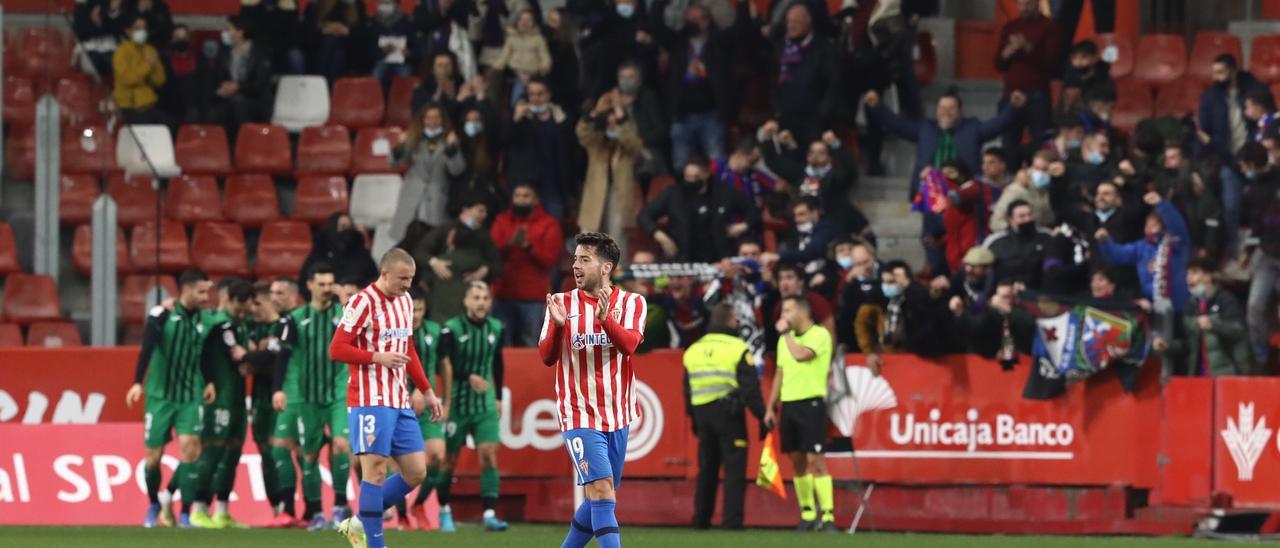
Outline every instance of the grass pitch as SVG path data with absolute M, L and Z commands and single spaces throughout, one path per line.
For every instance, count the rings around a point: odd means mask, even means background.
M 781 530 L 751 530 L 742 532 L 700 531 L 673 528 L 623 527 L 623 542 L 628 547 L 678 548 L 687 546 L 776 547 L 790 548 L 868 546 L 879 548 L 947 548 L 960 547 L 993 548 L 1016 547 L 1051 548 L 1156 547 L 1211 546 L 1220 545 L 1209 541 L 1181 538 L 999 536 L 942 535 L 899 533 L 860 533 L 852 537 L 842 534 L 798 533 Z M 268 546 L 272 548 L 306 547 L 311 548 L 342 548 L 350 545 L 336 532 L 309 533 L 302 530 L 206 530 L 144 529 L 135 527 L 0 527 L 0 547 L 112 547 L 135 548 L 195 546 L 201 548 Z M 541 524 L 514 524 L 509 532 L 486 534 L 474 526 L 461 525 L 457 534 L 387 531 L 386 538 L 390 546 L 472 547 L 556 547 L 563 539 L 566 526 Z

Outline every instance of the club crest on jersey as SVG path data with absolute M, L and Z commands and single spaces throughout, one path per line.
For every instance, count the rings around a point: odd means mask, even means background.
M 580 334 L 582 333 L 573 335 L 571 342 L 572 347 L 577 350 L 592 346 L 613 346 L 606 333 L 592 333 Z
M 584 478 L 588 477 L 589 473 L 589 467 L 587 459 L 581 459 L 578 463 L 579 468 L 582 476 Z
M 619 308 L 614 308 L 611 312 L 612 317 L 616 321 L 621 322 L 622 314 L 622 310 Z
M 373 445 L 375 440 L 375 436 L 373 434 L 369 434 L 365 436 L 366 446 L 371 446 Z

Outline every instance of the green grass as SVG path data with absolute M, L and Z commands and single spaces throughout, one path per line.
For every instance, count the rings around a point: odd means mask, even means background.
M 753 530 L 733 533 L 716 531 L 698 532 L 686 529 L 632 527 L 623 529 L 623 541 L 629 547 L 678 548 L 688 546 L 775 547 L 800 548 L 855 545 L 882 548 L 942 548 L 961 547 L 1000 548 L 1005 547 L 1066 548 L 1214 546 L 1207 541 L 1181 538 L 999 536 L 939 535 L 899 533 L 860 533 L 852 538 L 846 535 L 801 534 L 779 530 Z M 300 530 L 225 530 L 221 531 L 160 529 L 150 530 L 132 527 L 0 527 L 0 547 L 125 547 L 130 548 L 194 546 L 200 548 L 267 546 L 272 548 L 309 547 L 347 547 L 347 541 L 336 532 L 310 533 Z M 563 525 L 515 524 L 510 531 L 503 533 L 484 533 L 473 527 L 464 527 L 456 534 L 388 531 L 387 540 L 391 546 L 470 547 L 558 547 L 566 530 Z

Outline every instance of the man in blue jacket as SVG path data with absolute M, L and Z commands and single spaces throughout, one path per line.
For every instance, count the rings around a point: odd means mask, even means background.
M 1212 67 L 1212 84 L 1206 88 L 1201 97 L 1198 120 L 1200 127 L 1197 133 L 1203 152 L 1216 154 L 1221 161 L 1220 176 L 1222 183 L 1223 230 L 1227 237 L 1226 248 L 1228 256 L 1235 254 L 1242 208 L 1242 195 L 1243 181 L 1234 164 L 1234 159 L 1242 147 L 1250 140 L 1253 126 L 1249 122 L 1245 114 L 1245 97 L 1253 92 L 1270 93 L 1267 87 L 1248 72 L 1240 69 L 1234 55 L 1224 53 L 1214 59 Z

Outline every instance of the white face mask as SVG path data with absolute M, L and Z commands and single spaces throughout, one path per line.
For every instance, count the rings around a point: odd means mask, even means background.
M 231 35 L 227 30 L 223 30 L 221 34 L 221 41 L 224 45 L 229 46 L 233 45 L 233 41 Z
M 795 225 L 798 232 L 805 233 L 811 233 L 815 224 L 811 222 L 807 222 L 805 223 Z
M 130 36 L 132 41 L 137 44 L 142 44 L 146 43 L 148 35 L 145 29 L 133 30 Z
M 396 5 L 387 3 L 385 4 L 379 4 L 377 10 L 378 14 L 384 17 L 389 17 L 395 13 L 397 9 Z
M 548 111 L 548 105 L 544 104 L 538 105 L 530 104 L 528 108 L 531 113 L 535 115 L 540 115 Z
M 429 139 L 433 139 L 438 137 L 443 134 L 443 128 L 424 128 L 423 132 L 425 136 Z
M 619 15 L 624 18 L 630 18 L 634 14 L 635 10 L 635 4 L 619 4 L 616 6 L 616 10 Z
M 483 129 L 483 123 L 476 121 L 467 121 L 464 125 L 464 131 L 466 135 L 470 137 L 474 137 L 479 134 L 480 134 Z

